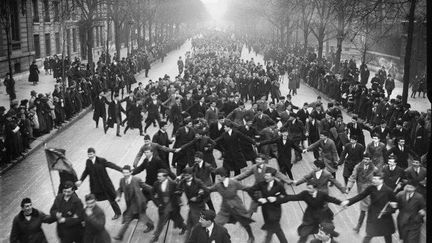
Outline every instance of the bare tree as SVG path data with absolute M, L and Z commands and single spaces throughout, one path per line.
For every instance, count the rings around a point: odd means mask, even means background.
M 331 20 L 334 19 L 334 9 L 331 3 L 327 0 L 314 0 L 312 1 L 315 6 L 316 11 L 312 20 L 311 27 L 311 31 L 316 38 L 318 42 L 318 59 L 322 59 L 323 45 L 326 40 L 325 37 L 329 35 L 331 32 L 328 27 Z

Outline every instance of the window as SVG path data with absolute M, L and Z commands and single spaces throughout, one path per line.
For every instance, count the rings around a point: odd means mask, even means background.
M 56 33 L 55 34 L 55 38 L 56 52 L 57 54 L 61 52 L 60 47 L 60 36 L 58 32 Z
M 11 1 L 10 4 L 10 9 L 11 17 L 10 15 L 11 24 L 10 22 L 11 32 L 12 48 L 13 50 L 20 49 L 20 33 L 19 16 L 19 12 L 18 5 L 17 1 Z
M 44 21 L 46 22 L 50 22 L 49 7 L 49 1 L 47 0 L 43 0 L 44 14 Z
M 40 39 L 39 35 L 34 35 L 34 44 L 35 52 L 35 56 L 36 60 L 38 58 L 40 58 Z
M 76 39 L 77 37 L 76 33 L 76 29 L 72 29 L 72 46 L 73 52 L 76 52 L 77 50 L 77 44 Z
M 51 43 L 50 34 L 48 33 L 46 34 L 45 35 L 45 50 L 46 56 L 50 56 L 51 54 Z
M 68 29 L 66 30 L 66 34 L 67 50 L 67 55 L 70 56 L 71 56 L 71 40 L 70 42 L 71 36 L 70 29 Z
M 53 3 L 54 11 L 54 21 L 57 22 L 59 21 L 59 3 L 58 1 L 54 1 Z
M 104 44 L 103 28 L 101 25 L 100 30 L 100 46 L 103 46 Z
M 96 33 L 95 43 L 95 47 L 99 46 L 99 27 L 98 27 L 94 28 L 94 29 Z
M 33 12 L 33 22 L 39 22 L 39 11 L 38 0 L 32 0 Z

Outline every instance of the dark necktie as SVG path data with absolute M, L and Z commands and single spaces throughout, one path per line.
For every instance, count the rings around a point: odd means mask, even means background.
M 210 232 L 208 228 L 206 228 L 206 233 L 209 238 L 210 236 Z

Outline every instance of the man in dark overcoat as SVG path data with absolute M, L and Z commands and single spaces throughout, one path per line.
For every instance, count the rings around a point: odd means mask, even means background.
M 198 242 L 203 243 L 231 243 L 230 236 L 226 228 L 214 222 L 216 216 L 214 210 L 204 210 L 201 214 L 199 220 L 199 224 L 196 224 L 192 230 L 190 235 L 186 243 L 196 243 Z
M 223 167 L 230 171 L 234 171 L 235 175 L 240 174 L 241 169 L 247 166 L 246 161 L 241 149 L 241 139 L 251 144 L 255 144 L 255 141 L 251 138 L 237 131 L 233 130 L 233 123 L 230 121 L 225 121 L 224 127 L 225 131 L 220 137 L 215 140 L 215 142 L 223 147 L 224 154 L 223 163 Z
M 288 138 L 288 129 L 286 128 L 282 128 L 281 131 L 281 136 L 279 136 L 271 140 L 264 141 L 259 143 L 259 147 L 260 146 L 267 144 L 271 144 L 273 143 L 277 145 L 278 157 L 277 159 L 280 171 L 285 174 L 292 180 L 293 180 L 293 176 L 291 170 L 292 166 L 292 162 L 291 149 L 293 149 L 298 152 L 301 153 L 302 151 L 297 144 L 295 144 L 292 140 Z
M 373 185 L 368 186 L 365 190 L 361 192 L 357 195 L 349 199 L 342 202 L 341 206 L 351 205 L 363 199 L 368 196 L 370 196 L 370 204 L 368 208 L 366 226 L 366 235 L 363 240 L 363 243 L 369 243 L 373 237 L 383 236 L 386 243 L 392 243 L 392 235 L 395 231 L 394 221 L 393 220 L 391 207 L 389 202 L 396 202 L 396 199 L 392 189 L 384 184 L 383 175 L 381 172 L 374 172 L 372 181 Z
M 182 176 L 182 180 L 179 182 L 178 187 L 179 192 L 184 192 L 188 201 L 189 209 L 188 217 L 187 222 L 188 234 L 189 234 L 193 226 L 198 223 L 201 211 L 205 210 L 205 202 L 209 195 L 204 183 L 198 178 L 193 178 L 193 168 L 187 166 L 183 171 Z
M 173 148 L 179 148 L 194 140 L 196 133 L 192 125 L 192 120 L 187 117 L 184 121 L 185 126 L 180 127 L 175 134 L 175 142 Z M 179 176 L 183 170 L 187 165 L 192 166 L 194 162 L 194 155 L 195 151 L 193 147 L 188 147 L 175 154 L 174 154 L 172 162 L 176 167 L 176 172 Z
M 120 206 L 115 202 L 116 193 L 113 185 L 111 179 L 110 179 L 106 170 L 107 167 L 120 172 L 122 171 L 121 167 L 120 167 L 113 163 L 106 160 L 105 158 L 97 157 L 96 153 L 94 148 L 88 148 L 87 152 L 88 154 L 88 158 L 86 162 L 86 166 L 80 178 L 80 180 L 75 183 L 78 188 L 86 178 L 88 175 L 90 178 L 90 192 L 95 195 L 97 201 L 101 201 L 108 200 L 112 207 L 115 214 L 112 219 L 114 220 L 120 217 L 121 213 Z
M 400 239 L 407 243 L 416 243 L 420 242 L 422 225 L 424 222 L 424 217 L 426 214 L 426 202 L 424 197 L 420 193 L 416 192 L 416 188 L 419 184 L 414 180 L 409 180 L 405 185 L 404 191 L 399 192 L 396 196 L 397 203 L 397 207 L 399 211 L 397 218 L 397 225 Z
M 332 222 L 334 214 L 333 213 L 328 206 L 328 203 L 339 204 L 342 202 L 339 199 L 332 197 L 327 194 L 323 192 L 318 190 L 315 183 L 310 180 L 307 184 L 307 190 L 303 191 L 298 194 L 292 195 L 287 195 L 277 200 L 281 203 L 292 201 L 303 201 L 308 205 L 305 211 L 302 219 L 302 223 L 297 230 L 300 237 L 297 243 L 305 243 L 309 235 L 313 234 L 318 233 L 319 225 L 324 222 Z
M 121 112 L 125 113 L 125 111 L 121 104 L 120 100 L 119 95 L 120 94 L 116 93 L 114 95 L 114 100 L 109 103 L 108 110 L 108 117 L 107 126 L 105 126 L 105 134 L 108 129 L 113 127 L 115 123 L 116 124 L 117 124 L 116 132 L 116 136 L 121 137 L 120 132 L 120 126 L 122 121 Z
M 104 212 L 96 203 L 96 199 L 93 194 L 89 194 L 85 196 L 86 205 L 85 210 L 84 220 L 85 224 L 84 233 L 84 243 L 111 243 L 111 239 L 110 236 L 105 228 L 105 216 Z
M 96 123 L 96 128 L 98 127 L 99 119 L 100 118 L 102 118 L 103 126 L 105 129 L 106 125 L 106 109 L 105 104 L 109 104 L 109 103 L 104 95 L 104 91 L 100 91 L 99 95 L 95 98 L 94 104 L 94 108 L 93 119 Z
M 270 167 L 267 167 L 264 176 L 265 180 L 258 183 L 251 187 L 246 190 L 253 193 L 249 195 L 262 206 L 262 212 L 264 220 L 264 224 L 262 227 L 262 229 L 267 231 L 265 238 L 265 242 L 271 242 L 273 234 L 277 234 L 276 235 L 281 243 L 286 243 L 288 242 L 282 229 L 281 230 L 280 222 L 282 211 L 281 206 L 279 202 L 277 202 L 277 198 L 280 198 L 287 194 L 282 183 L 275 180 L 276 170 Z M 259 191 L 259 194 L 258 194 L 252 192 Z

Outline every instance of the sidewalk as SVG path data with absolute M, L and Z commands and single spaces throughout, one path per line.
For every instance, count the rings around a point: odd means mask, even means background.
M 55 80 L 52 74 L 45 74 L 45 69 L 44 71 L 43 66 L 38 66 L 40 72 L 39 77 L 39 81 L 37 85 L 32 85 L 34 84 L 28 81 L 29 71 L 21 72 L 23 73 L 18 73 L 14 75 L 16 95 L 18 101 L 25 99 L 30 99 L 30 93 L 33 89 L 37 94 L 44 93 L 53 92 L 54 88 Z M 2 78 L 0 86 L 0 106 L 4 106 L 8 110 L 10 105 L 10 101 L 5 89 Z M 121 48 L 121 57 L 126 56 L 127 48 Z M 98 59 L 100 55 L 94 55 L 95 63 Z M 111 54 L 113 57 L 115 50 Z

